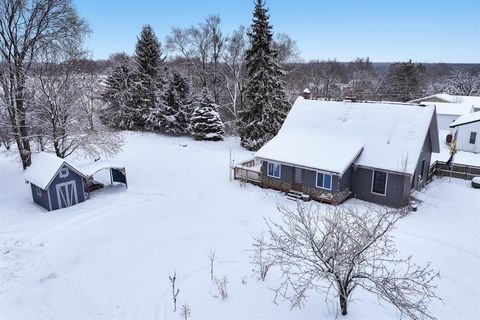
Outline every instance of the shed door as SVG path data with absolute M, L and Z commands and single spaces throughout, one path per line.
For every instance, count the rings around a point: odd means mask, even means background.
M 56 191 L 59 208 L 63 208 L 68 207 L 74 205 L 78 203 L 78 199 L 76 186 L 76 182 L 74 181 L 70 181 L 68 182 L 67 182 L 56 185 Z
M 296 191 L 302 192 L 302 169 L 300 168 L 295 168 L 294 166 L 293 171 L 293 189 Z

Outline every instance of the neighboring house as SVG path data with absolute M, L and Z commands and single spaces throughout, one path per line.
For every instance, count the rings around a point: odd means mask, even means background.
M 412 103 L 451 103 L 469 105 L 474 108 L 474 111 L 480 111 L 480 96 L 472 96 L 452 95 L 444 93 L 436 94 L 430 96 L 424 97 L 410 101 Z
M 462 115 L 451 124 L 450 128 L 457 130 L 457 149 L 459 150 L 480 153 L 480 111 L 478 111 L 473 113 Z
M 473 112 L 480 111 L 480 96 L 460 96 L 445 94 L 437 94 L 434 95 L 410 101 L 412 103 L 419 103 L 422 105 L 433 105 L 436 107 L 438 127 L 440 131 L 439 134 L 442 143 L 447 143 L 447 137 L 450 133 L 452 136 L 455 132 L 451 131 L 450 125 L 460 117 L 467 115 Z M 480 135 L 480 122 L 476 122 L 471 124 L 463 126 L 459 126 L 457 130 L 457 149 L 462 151 L 473 152 L 480 152 L 479 142 L 476 135 Z
M 255 159 L 261 173 L 259 185 L 288 192 L 293 191 L 307 195 L 316 200 L 337 204 L 349 197 L 353 197 L 375 203 L 396 207 L 407 204 L 412 190 L 422 188 L 426 183 L 432 152 L 439 152 L 439 144 L 437 124 L 434 107 L 421 107 L 403 104 L 339 102 L 331 101 L 310 100 L 299 97 L 295 102 L 278 134 L 255 154 Z
M 46 209 L 50 211 L 68 207 L 82 202 L 89 199 L 89 187 L 93 181 L 93 175 L 100 170 L 105 169 L 110 169 L 111 182 L 120 182 L 126 184 L 125 167 L 107 165 L 99 163 L 83 167 L 84 169 L 80 170 L 67 161 L 49 153 L 43 152 L 36 155 L 32 156 L 32 165 L 25 171 L 25 180 L 30 183 L 33 201 Z

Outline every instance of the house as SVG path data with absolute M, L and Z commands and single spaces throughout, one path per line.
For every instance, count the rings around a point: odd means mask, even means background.
M 90 198 L 90 188 L 94 182 L 93 175 L 100 170 L 105 169 L 110 169 L 111 183 L 120 182 L 126 185 L 125 167 L 108 165 L 101 163 L 85 166 L 81 169 L 74 166 L 66 160 L 45 152 L 36 155 L 32 156 L 32 164 L 25 172 L 25 180 L 30 183 L 33 201 L 49 211 L 65 208 L 82 202 Z
M 425 97 L 420 98 L 410 101 L 410 103 L 430 104 L 441 103 L 451 103 L 469 105 L 473 107 L 474 111 L 480 111 L 480 96 L 474 96 L 452 95 L 444 93 L 439 93 L 441 94 L 436 94 Z
M 467 114 L 461 116 L 454 121 L 449 127 L 457 130 L 457 134 L 456 143 L 458 150 L 467 151 L 476 153 L 480 153 L 480 111 L 475 112 Z
M 439 152 L 439 142 L 435 110 L 433 106 L 420 107 L 406 104 L 309 100 L 298 96 L 278 134 L 253 155 L 259 172 L 257 179 L 262 187 L 266 187 L 311 197 L 316 200 L 337 204 L 350 197 L 389 206 L 399 207 L 408 203 L 412 189 L 420 189 L 426 184 L 432 152 Z
M 410 101 L 412 103 L 419 103 L 422 105 L 433 105 L 436 107 L 437 119 L 440 139 L 444 143 L 451 143 L 451 137 L 454 133 L 451 128 L 450 125 L 459 118 L 463 116 L 480 110 L 480 96 L 461 96 L 445 94 L 438 94 Z M 471 124 L 463 126 L 459 126 L 456 130 L 457 136 L 457 149 L 462 151 L 473 152 L 480 152 L 480 147 L 478 146 L 476 136 L 480 134 L 480 122 L 476 122 Z

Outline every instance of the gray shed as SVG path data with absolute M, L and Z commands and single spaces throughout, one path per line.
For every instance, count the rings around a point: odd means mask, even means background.
M 93 175 L 100 170 L 106 169 L 110 170 L 111 183 L 115 182 L 119 182 L 127 185 L 125 167 L 110 165 L 105 163 L 83 166 L 80 168 L 74 166 L 66 160 L 49 153 L 43 152 L 32 157 L 32 165 L 25 171 L 25 180 L 30 183 L 33 201 L 46 209 L 50 211 L 65 208 L 82 202 L 90 198 L 89 189 L 89 182 L 93 180 Z

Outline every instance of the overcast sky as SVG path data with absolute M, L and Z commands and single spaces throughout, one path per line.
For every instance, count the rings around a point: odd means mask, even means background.
M 335 58 L 340 61 L 350 61 L 358 57 L 368 57 L 375 62 L 406 61 L 410 59 L 420 62 L 441 62 L 480 63 L 480 0 L 288 0 L 267 0 L 274 32 L 288 33 L 297 43 L 304 60 Z M 137 36 L 144 24 L 151 24 L 162 43 L 173 26 L 184 27 L 199 23 L 210 14 L 219 14 L 222 19 L 222 28 L 226 34 L 240 25 L 250 26 L 254 4 L 254 0 L 73 0 L 81 16 L 87 20 L 92 31 L 86 44 L 95 59 L 104 59 L 113 53 L 122 51 L 131 54 L 134 49 Z

